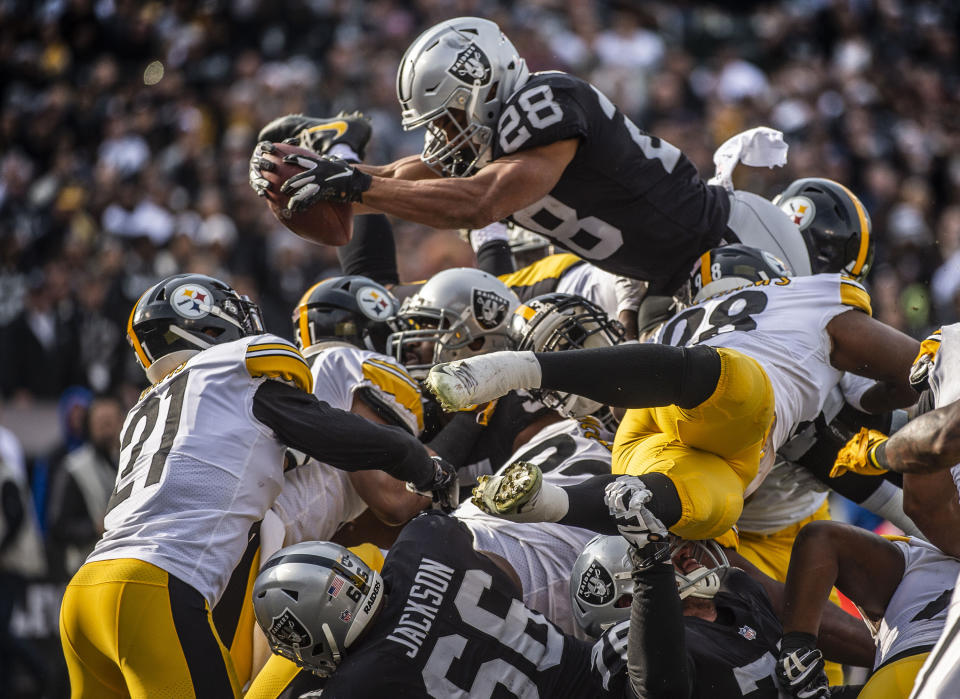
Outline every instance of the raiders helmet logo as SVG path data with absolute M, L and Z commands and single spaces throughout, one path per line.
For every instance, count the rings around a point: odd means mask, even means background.
M 208 315 L 213 301 L 213 294 L 203 286 L 191 283 L 179 286 L 170 296 L 169 303 L 178 314 L 189 319 L 197 319 Z
M 609 572 L 595 561 L 590 566 L 584 573 L 581 578 L 577 593 L 577 597 L 585 603 L 596 606 L 600 606 L 611 603 L 614 597 L 614 584 Z
M 482 329 L 490 330 L 502 324 L 506 316 L 509 305 L 509 301 L 495 292 L 474 288 L 472 292 L 472 303 L 474 315 Z
M 471 42 L 457 56 L 453 63 L 448 69 L 448 73 L 458 80 L 471 86 L 475 85 L 484 86 L 490 82 L 492 72 L 489 59 L 477 45 Z
M 780 207 L 802 231 L 805 229 L 813 219 L 816 213 L 816 209 L 814 203 L 809 198 L 802 196 L 795 196 L 781 203 Z
M 314 645 L 310 634 L 301 621 L 286 607 L 280 615 L 272 618 L 269 630 L 272 637 L 279 643 L 288 646 L 309 647 Z

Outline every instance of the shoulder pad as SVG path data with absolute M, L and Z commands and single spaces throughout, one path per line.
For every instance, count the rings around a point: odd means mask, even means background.
M 264 377 L 284 380 L 309 393 L 313 392 L 313 378 L 308 364 L 298 349 L 290 342 L 274 335 L 262 335 L 252 339 L 246 350 L 245 363 L 248 372 L 252 378 Z
M 853 278 L 841 275 L 840 280 L 840 300 L 843 305 L 847 305 L 865 312 L 869 315 L 872 315 L 871 300 L 869 294 L 863 286 Z
M 365 379 L 385 393 L 390 394 L 393 398 L 416 418 L 416 430 L 417 434 L 423 430 L 424 422 L 422 396 L 419 384 L 405 369 L 390 360 L 369 357 L 362 363 L 362 372 Z M 405 418 L 404 423 L 409 422 Z

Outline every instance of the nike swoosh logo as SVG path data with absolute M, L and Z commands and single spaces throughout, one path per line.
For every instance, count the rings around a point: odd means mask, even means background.
M 310 128 L 305 131 L 308 133 L 313 133 L 325 131 L 336 131 L 334 138 L 340 138 L 348 129 L 348 124 L 344 121 L 337 121 L 326 124 L 321 124 Z
M 353 174 L 352 171 L 345 171 L 345 172 L 325 178 L 325 181 L 330 181 L 328 180 L 349 176 Z

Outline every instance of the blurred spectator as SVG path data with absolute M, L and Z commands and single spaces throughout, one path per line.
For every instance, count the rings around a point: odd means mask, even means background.
M 108 500 L 114 486 L 118 465 L 120 442 L 120 431 L 123 424 L 124 412 L 118 400 L 110 396 L 93 399 L 87 414 L 87 432 L 89 441 L 66 455 L 55 468 L 51 484 L 47 516 L 51 566 L 62 565 L 62 570 L 54 572 L 56 578 L 65 582 L 76 572 L 101 536 Z

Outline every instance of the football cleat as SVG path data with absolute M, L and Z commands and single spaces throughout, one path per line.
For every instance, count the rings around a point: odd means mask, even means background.
M 509 466 L 502 475 L 488 476 L 484 475 L 478 478 L 478 485 L 474 487 L 472 501 L 477 507 L 488 514 L 499 516 L 517 515 L 535 506 L 542 488 L 542 472 L 538 466 L 529 462 L 517 461 Z
M 438 365 L 431 369 L 424 383 L 435 395 L 443 408 L 448 411 L 458 411 L 499 398 L 512 390 L 538 388 L 540 381 L 540 365 L 533 352 L 496 352 Z
M 330 118 L 312 117 L 300 114 L 292 114 L 277 118 L 265 126 L 258 135 L 258 141 L 279 142 L 294 139 L 296 144 L 322 154 L 327 153 L 334 145 L 343 144 L 352 149 L 362 161 L 365 155 L 365 148 L 372 133 L 372 128 L 368 118 L 358 112 L 347 113 L 342 111 L 337 116 Z

